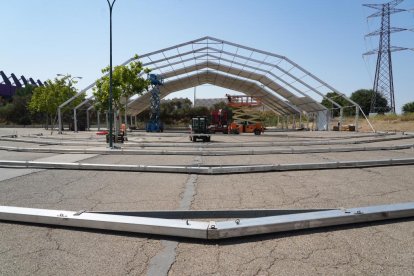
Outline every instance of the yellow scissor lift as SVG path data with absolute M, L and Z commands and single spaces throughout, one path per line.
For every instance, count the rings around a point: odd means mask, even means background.
M 233 117 L 233 121 L 229 127 L 229 133 L 237 134 L 242 133 L 253 133 L 256 135 L 260 135 L 264 130 L 263 124 L 260 118 L 260 114 L 256 107 L 263 106 L 261 102 L 258 98 L 249 96 L 230 95 L 226 94 L 228 101 L 227 106 L 232 107 Z

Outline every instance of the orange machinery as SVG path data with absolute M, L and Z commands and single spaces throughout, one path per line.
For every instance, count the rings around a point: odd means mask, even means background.
M 248 96 L 230 95 L 226 94 L 228 101 L 227 105 L 233 109 L 233 122 L 229 126 L 229 133 L 237 134 L 242 133 L 253 133 L 256 135 L 260 135 L 265 129 L 260 119 L 260 115 L 257 109 L 259 107 L 262 105 L 261 101 L 255 97 Z

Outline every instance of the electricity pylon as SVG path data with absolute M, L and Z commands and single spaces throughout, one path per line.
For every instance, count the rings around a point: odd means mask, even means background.
M 369 7 L 377 10 L 379 10 L 367 18 L 381 17 L 381 25 L 380 29 L 366 35 L 366 37 L 379 35 L 379 48 L 368 52 L 363 55 L 377 54 L 376 70 L 373 88 L 374 93 L 371 102 L 370 113 L 379 113 L 390 112 L 395 113 L 395 106 L 394 89 L 392 67 L 391 53 L 396 51 L 407 50 L 407 48 L 391 46 L 391 33 L 400 32 L 408 29 L 391 27 L 390 22 L 391 14 L 406 11 L 405 9 L 394 8 L 405 0 L 395 0 L 384 4 L 364 4 L 363 6 Z M 381 96 L 387 100 L 387 106 L 379 105 L 378 97 Z

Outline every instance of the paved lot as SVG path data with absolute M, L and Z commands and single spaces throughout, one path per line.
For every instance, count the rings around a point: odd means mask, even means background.
M 387 223 L 368 223 L 357 226 L 347 226 L 259 236 L 211 242 L 154 236 L 39 226 L 4 222 L 0 222 L 0 275 L 167 275 L 350 275 L 414 275 L 414 219 L 405 219 Z M 13 176 L 0 181 L 0 205 L 69 210 L 173 210 L 182 209 L 195 210 L 269 208 L 322 208 L 353 207 L 414 201 L 414 166 L 375 168 L 224 175 L 220 176 L 146 173 L 49 170 L 0 169 L 0 173 Z M 342 160 L 359 160 L 414 157 L 413 149 L 406 150 L 361 152 L 230 156 L 216 156 L 98 155 L 35 153 L 0 151 L 0 160 L 35 160 L 47 158 L 71 162 L 81 161 L 91 163 L 183 165 L 188 164 L 253 164 L 315 162 Z M 324 140 L 329 141 L 356 141 L 376 138 L 360 137 L 368 134 L 321 132 L 269 133 L 260 137 L 248 135 L 236 136 L 217 136 L 215 141 L 231 144 L 233 142 L 284 142 Z M 130 142 L 143 142 L 188 143 L 188 149 L 201 148 L 201 143 L 191 143 L 185 135 L 177 134 L 154 135 L 145 133 L 132 133 Z M 32 139 L 54 141 L 96 141 L 93 133 L 69 133 L 62 138 L 45 132 L 43 137 Z M 414 138 L 375 143 L 362 144 L 366 146 L 413 144 Z M 42 147 L 35 143 L 0 141 L 0 146 Z M 28 135 L 41 131 L 26 129 L 23 134 Z M 11 130 L 0 129 L 0 135 L 8 134 Z M 162 149 L 178 150 L 173 146 Z M 63 145 L 51 145 L 57 149 Z

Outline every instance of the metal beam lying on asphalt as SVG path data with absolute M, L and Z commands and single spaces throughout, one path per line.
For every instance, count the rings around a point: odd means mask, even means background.
M 201 143 L 179 142 L 136 142 L 130 141 L 121 145 L 123 148 L 130 147 L 138 147 L 142 148 L 149 147 L 167 147 L 184 148 L 182 147 L 211 148 L 250 147 L 263 147 L 286 146 L 301 146 L 324 145 L 345 145 L 364 144 L 382 142 L 403 140 L 406 139 L 414 139 L 414 135 L 403 135 L 405 136 L 384 137 L 373 139 L 358 140 L 354 141 L 347 138 L 343 140 L 331 139 L 333 140 L 293 141 L 261 142 L 233 142 L 229 143 L 223 142 Z M 61 138 L 56 138 L 56 140 L 50 139 L 48 141 L 37 139 L 6 138 L 0 137 L 0 141 L 22 142 L 43 145 L 56 145 L 79 146 L 101 146 L 105 144 L 104 140 L 93 142 L 91 139 L 75 141 L 66 141 Z M 212 134 L 213 138 L 214 134 Z
M 345 169 L 389 166 L 410 165 L 414 165 L 414 158 L 402 158 L 398 159 L 365 160 L 361 161 L 340 161 L 332 162 L 310 163 L 274 164 L 250 165 L 185 165 L 181 166 L 177 165 L 172 166 L 164 165 L 139 165 L 115 164 L 72 163 L 50 162 L 26 161 L 22 161 L 0 160 L 0 167 L 5 168 L 25 168 L 48 169 L 81 170 L 110 171 L 144 172 L 157 173 L 172 173 L 203 174 L 211 175 L 224 174 L 253 173 L 266 172 L 291 171 L 310 170 L 333 169 Z
M 385 146 L 361 147 L 341 147 L 307 148 L 299 148 L 301 149 L 293 148 L 271 149 L 262 150 L 258 149 L 246 150 L 211 150 L 207 149 L 193 150 L 153 150 L 131 149 L 110 149 L 106 148 L 98 149 L 76 148 L 55 148 L 39 147 L 33 148 L 0 146 L 0 150 L 14 151 L 19 152 L 55 153 L 88 154 L 115 155 L 186 155 L 209 156 L 247 155 L 287 154 L 325 153 L 338 152 L 376 151 L 395 150 L 414 149 L 414 144 L 405 144 L 407 145 Z
M 414 202 L 395 204 L 363 207 L 347 209 L 307 210 L 251 210 L 209 211 L 188 211 L 186 216 L 186 212 L 163 211 L 141 212 L 105 212 L 69 211 L 0 206 L 0 220 L 7 221 L 96 229 L 161 235 L 202 239 L 221 239 L 297 230 L 384 220 L 414 217 Z M 213 219 L 220 218 L 224 215 L 230 215 L 234 217 L 230 220 L 219 221 L 211 220 L 209 222 L 192 220 L 199 217 Z

